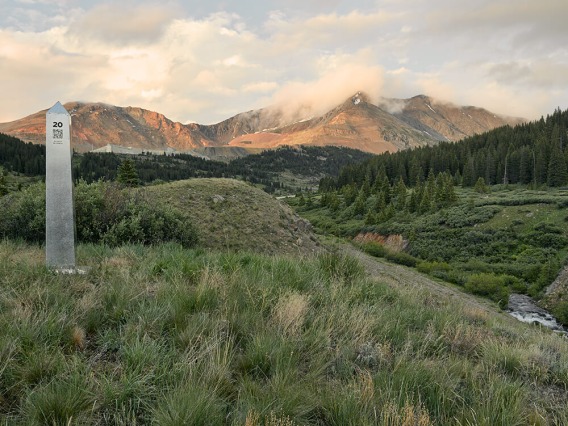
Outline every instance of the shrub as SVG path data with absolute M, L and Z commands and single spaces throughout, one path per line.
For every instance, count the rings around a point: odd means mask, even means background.
M 104 242 L 112 246 L 130 243 L 154 244 L 169 241 L 177 242 L 187 248 L 195 246 L 198 239 L 196 229 L 187 217 L 167 206 L 152 204 L 141 191 L 135 192 L 120 189 L 116 184 L 101 182 L 90 184 L 79 182 L 75 189 L 76 225 L 77 241 L 91 243 Z M 41 243 L 45 241 L 45 184 L 36 184 L 29 187 L 24 191 L 0 198 L 0 209 L 3 213 L 0 217 L 0 238 L 21 239 L 34 243 Z
M 390 252 L 388 250 L 385 257 L 389 260 L 398 264 L 411 267 L 416 267 L 418 260 L 410 254 L 403 252 Z
M 0 199 L 0 210 L 2 213 L 0 216 L 0 238 L 22 239 L 35 242 L 44 238 L 45 234 L 45 185 L 41 183 L 35 185 L 31 185 L 23 191 L 9 194 Z
M 568 301 L 564 301 L 559 303 L 554 307 L 553 312 L 558 321 L 565 325 L 568 325 Z
M 379 243 L 375 242 L 365 242 L 360 245 L 360 246 L 363 250 L 363 251 L 372 256 L 377 257 L 385 257 L 387 251 L 384 246 Z
M 451 266 L 445 262 L 439 262 L 435 261 L 433 262 L 421 261 L 416 266 L 417 270 L 423 273 L 430 274 L 438 272 L 448 272 L 451 270 Z
M 500 307 L 505 308 L 507 305 L 510 292 L 509 288 L 507 287 L 505 278 L 494 274 L 484 273 L 470 275 L 465 284 L 465 288 L 472 293 L 490 298 L 492 300 L 498 303 Z

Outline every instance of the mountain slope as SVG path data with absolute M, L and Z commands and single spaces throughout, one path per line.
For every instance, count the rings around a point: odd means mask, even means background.
M 211 147 L 230 147 L 260 149 L 273 148 L 284 145 L 329 145 L 344 146 L 374 153 L 391 152 L 416 147 L 435 144 L 439 141 L 453 141 L 507 124 L 514 124 L 520 120 L 503 118 L 481 108 L 463 107 L 441 103 L 422 95 L 406 100 L 397 99 L 385 100 L 377 105 L 373 104 L 365 94 L 359 92 L 324 115 L 291 121 L 292 111 L 284 111 L 273 108 L 267 108 L 245 112 L 213 125 L 187 124 L 172 121 L 160 113 L 132 107 L 120 107 L 102 104 L 71 102 L 64 105 L 73 118 L 72 141 L 73 147 L 79 151 L 88 151 L 111 144 L 147 150 L 165 150 L 170 148 L 180 152 Z M 43 143 L 45 139 L 45 110 L 13 122 L 0 124 L 0 131 L 34 143 Z
M 499 116 L 482 108 L 470 106 L 461 107 L 448 103 L 443 103 L 424 95 L 419 95 L 407 100 L 397 99 L 386 100 L 386 103 L 402 105 L 401 111 L 392 113 L 396 117 L 408 124 L 423 131 L 436 139 L 443 140 L 456 141 L 472 135 L 482 133 L 507 124 L 513 125 L 521 123 L 522 119 Z
M 221 144 L 208 138 L 200 132 L 197 125 L 185 125 L 170 120 L 161 114 L 139 108 L 129 107 L 124 108 L 98 103 L 91 103 L 69 102 L 64 105 L 72 117 L 72 146 L 79 151 L 87 151 L 110 144 L 146 149 L 164 149 L 168 147 L 181 151 L 208 146 L 216 146 Z M 17 137 L 27 142 L 44 143 L 45 139 L 45 110 L 19 120 L 9 123 L 0 124 L 0 131 Z

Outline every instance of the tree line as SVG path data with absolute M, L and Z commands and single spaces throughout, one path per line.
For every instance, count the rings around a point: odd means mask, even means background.
M 360 189 L 367 180 L 372 185 L 384 173 L 392 186 L 400 178 L 407 186 L 413 187 L 426 180 L 429 174 L 445 173 L 451 175 L 455 183 L 467 187 L 473 187 L 481 177 L 486 185 L 503 184 L 519 184 L 556 187 L 568 184 L 568 110 L 564 111 L 557 109 L 553 114 L 536 121 L 515 126 L 504 126 L 482 134 L 469 137 L 457 143 L 443 142 L 437 145 L 402 151 L 392 154 L 386 153 L 359 164 L 350 165 L 343 168 L 336 179 L 324 178 L 320 184 L 320 190 L 340 189 L 347 185 L 354 185 Z
M 234 178 L 260 185 L 269 193 L 279 189 L 293 190 L 280 181 L 280 173 L 287 171 L 294 175 L 316 177 L 324 176 L 337 177 L 342 167 L 371 158 L 371 154 L 356 150 L 342 147 L 283 147 L 236 159 L 226 162 L 205 159 L 187 154 L 159 155 L 147 153 L 138 156 L 110 153 L 73 153 L 73 175 L 76 181 L 94 182 L 99 180 L 116 181 L 121 164 L 128 160 L 128 167 L 133 169 L 137 176 L 137 182 L 143 184 L 158 181 L 173 181 L 199 177 Z M 45 177 L 45 146 L 25 143 L 14 137 L 0 133 L 0 164 L 8 173 Z
M 0 166 L 10 172 L 24 174 L 30 176 L 34 176 L 45 175 L 45 146 L 26 143 L 15 137 L 0 133 Z

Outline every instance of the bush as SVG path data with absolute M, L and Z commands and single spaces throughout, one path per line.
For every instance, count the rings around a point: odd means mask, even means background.
M 361 249 L 368 254 L 375 257 L 385 257 L 387 251 L 384 246 L 379 243 L 375 242 L 365 242 L 360 245 Z
M 421 261 L 416 265 L 417 270 L 423 273 L 430 274 L 437 272 L 448 272 L 451 270 L 451 266 L 445 262 L 438 262 L 434 261 L 434 262 Z
M 45 184 L 39 183 L 28 187 L 24 191 L 12 193 L 0 198 L 0 232 L 0 238 L 21 239 L 30 242 L 42 242 L 45 238 Z
M 553 313 L 556 318 L 560 322 L 564 325 L 568 325 L 568 301 L 564 301 L 559 303 L 553 308 Z
M 472 274 L 467 280 L 465 284 L 465 289 L 472 293 L 486 297 L 498 303 L 500 307 L 504 308 L 507 306 L 510 292 L 507 283 L 506 277 L 487 273 Z
M 152 204 L 141 191 L 135 192 L 120 189 L 116 184 L 101 182 L 90 184 L 79 182 L 75 189 L 75 215 L 77 238 L 79 242 L 92 243 L 103 242 L 111 246 L 117 246 L 128 243 L 156 244 L 168 241 L 179 242 L 183 247 L 190 248 L 197 244 L 197 231 L 188 218 L 167 206 Z M 0 219 L 0 238 L 22 239 L 34 243 L 43 243 L 45 239 L 45 184 L 30 185 L 24 192 L 14 193 L 2 198 L 0 202 L 0 209 L 3 213 Z
M 385 257 L 389 260 L 398 264 L 411 267 L 416 267 L 418 260 L 414 257 L 407 253 L 403 252 L 391 252 L 387 251 Z

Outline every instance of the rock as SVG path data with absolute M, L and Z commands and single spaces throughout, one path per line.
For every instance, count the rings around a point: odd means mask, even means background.
M 223 196 L 219 195 L 214 195 L 212 198 L 212 200 L 215 204 L 220 203 L 225 201 L 225 198 Z

